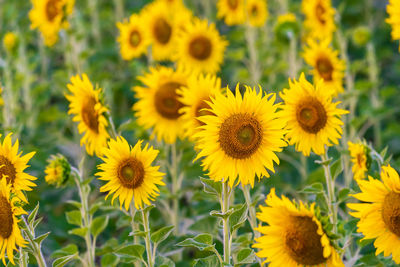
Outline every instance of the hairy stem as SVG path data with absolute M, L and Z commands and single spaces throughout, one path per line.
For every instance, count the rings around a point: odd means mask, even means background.
M 142 210 L 142 214 L 143 222 L 144 229 L 146 233 L 145 240 L 146 249 L 148 262 L 148 267 L 153 267 L 154 265 L 152 254 L 152 246 L 150 236 L 149 218 L 149 212 L 147 211 Z
M 337 233 L 337 208 L 335 192 L 335 182 L 332 178 L 330 167 L 328 161 L 328 152 L 326 151 L 325 155 L 321 155 L 322 165 L 323 167 L 326 180 L 328 197 L 328 206 L 330 214 L 329 218 L 330 218 L 331 222 L 333 225 L 333 229 L 334 233 Z
M 26 231 L 28 239 L 28 241 L 31 245 L 33 249 L 33 255 L 35 256 L 37 263 L 39 267 L 47 267 L 46 262 L 42 253 L 40 245 L 38 244 L 34 241 L 35 237 L 35 235 L 34 231 L 27 221 L 25 217 L 26 216 L 22 216 L 22 219 L 26 227 L 27 231 Z
M 230 264 L 230 255 L 231 251 L 230 240 L 229 219 L 226 215 L 223 219 L 223 234 L 224 260 L 225 264 L 231 265 Z M 222 183 L 222 188 L 221 209 L 222 214 L 226 214 L 227 213 L 229 209 L 229 205 L 230 191 L 229 186 L 226 181 Z

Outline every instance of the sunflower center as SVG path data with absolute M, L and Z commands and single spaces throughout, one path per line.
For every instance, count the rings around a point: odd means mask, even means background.
M 59 12 L 58 4 L 60 0 L 51 0 L 46 3 L 45 11 L 46 9 L 46 15 L 49 21 L 53 21 L 58 14 Z
M 321 244 L 321 235 L 317 234 L 318 227 L 316 223 L 310 217 L 306 216 L 291 216 L 291 228 L 286 233 L 285 242 L 288 249 L 289 255 L 298 263 L 302 265 L 317 265 L 323 263 L 327 260 L 323 255 L 323 248 Z
M 246 113 L 241 113 L 239 114 L 235 114 L 226 119 L 222 124 L 220 128 L 219 136 L 219 140 L 221 147 L 225 152 L 229 156 L 233 158 L 240 159 L 244 159 L 249 157 L 256 152 L 262 141 L 263 134 L 261 125 L 259 121 L 254 117 Z
M 129 40 L 132 47 L 136 47 L 140 44 L 141 40 L 141 36 L 139 32 L 136 30 L 135 30 L 130 33 L 130 37 Z
M 189 45 L 189 53 L 195 58 L 199 60 L 204 60 L 208 58 L 211 54 L 212 50 L 212 46 L 211 41 L 207 38 L 203 36 L 199 36 L 191 41 Z
M 6 177 L 7 184 L 11 184 L 13 185 L 16 178 L 16 171 L 14 166 L 5 156 L 1 155 L 0 158 L 0 179 L 2 179 L 5 175 Z
M 363 164 L 363 160 L 364 162 L 363 157 L 364 159 L 363 154 L 359 153 L 356 158 L 357 158 L 357 162 L 359 166 L 362 166 Z
M 395 234 L 399 237 L 400 237 L 400 193 L 392 192 L 391 192 L 386 195 L 382 207 L 382 217 L 385 224 L 389 229 L 389 230 Z
M 178 101 L 178 96 L 176 92 L 176 89 L 184 85 L 176 82 L 168 82 L 160 86 L 159 90 L 155 93 L 155 105 L 156 109 L 160 115 L 168 119 L 176 119 L 180 116 L 179 109 L 184 105 Z
M 316 66 L 319 73 L 322 78 L 326 81 L 331 81 L 332 79 L 333 70 L 333 66 L 330 60 L 326 58 L 319 58 L 316 63 Z
M 95 110 L 95 106 L 97 103 L 96 99 L 93 97 L 89 97 L 86 102 L 83 106 L 81 111 L 82 117 L 83 122 L 87 125 L 88 128 L 97 133 L 98 133 L 99 124 L 97 112 Z
M 251 15 L 251 16 L 256 17 L 258 13 L 258 9 L 256 5 L 253 5 L 250 11 Z
M 13 226 L 13 222 L 12 209 L 10 204 L 7 199 L 3 196 L 0 196 L 0 236 L 4 239 L 6 239 L 10 237 L 12 233 Z
M 316 16 L 318 20 L 321 24 L 325 24 L 326 21 L 324 17 L 326 11 L 324 7 L 323 7 L 321 3 L 318 3 L 318 4 L 315 9 L 316 15 Z
M 296 116 L 298 122 L 303 130 L 309 133 L 315 134 L 321 130 L 326 125 L 327 121 L 327 115 L 325 109 L 321 103 L 315 98 L 310 99 L 303 102 L 297 107 Z
M 172 32 L 172 28 L 168 22 L 163 18 L 159 18 L 155 23 L 153 31 L 154 31 L 154 35 L 159 43 L 163 44 L 167 44 L 169 42 Z
M 196 108 L 196 112 L 195 114 L 196 118 L 203 116 L 210 115 L 214 115 L 213 113 L 204 109 L 210 109 L 210 106 L 205 102 L 211 100 L 208 98 L 208 99 L 201 101 L 199 105 Z M 205 123 L 199 120 L 198 121 L 200 125 L 205 125 Z
M 134 189 L 138 187 L 143 183 L 144 179 L 144 168 L 142 162 L 138 160 L 135 158 L 130 158 L 127 160 L 122 164 L 120 166 L 118 170 L 118 177 L 122 185 L 127 188 Z
M 237 0 L 228 0 L 227 2 L 228 6 L 232 9 L 236 9 L 238 7 L 239 1 Z

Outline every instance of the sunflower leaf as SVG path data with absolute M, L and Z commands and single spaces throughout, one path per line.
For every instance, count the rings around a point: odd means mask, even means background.
M 212 255 L 204 258 L 195 259 L 192 264 L 192 267 L 211 267 L 220 266 L 220 263 L 217 256 L 216 255 Z
M 54 267 L 61 267 L 74 260 L 78 258 L 78 253 L 74 253 L 76 254 L 69 255 L 62 257 L 59 258 L 54 261 L 52 265 Z
M 342 163 L 340 159 L 339 159 L 334 162 L 333 163 L 330 168 L 332 176 L 332 179 L 335 180 L 340 174 L 343 170 L 343 168 Z
M 143 259 L 143 255 L 145 251 L 145 247 L 141 245 L 135 244 L 128 244 L 130 245 L 126 245 L 118 249 L 114 252 L 117 256 L 128 258 L 138 259 L 142 260 Z
M 168 226 L 164 227 L 151 234 L 151 241 L 154 243 L 159 243 L 165 240 L 170 234 L 174 228 L 174 226 Z
M 230 231 L 232 232 L 241 227 L 243 223 L 247 220 L 247 215 L 248 209 L 246 204 L 241 204 L 243 205 L 237 206 L 234 210 L 234 212 L 230 215 L 229 219 Z
M 70 234 L 72 234 L 80 236 L 84 238 L 88 230 L 88 228 L 86 227 L 82 227 L 84 228 L 76 228 L 69 231 L 67 232 Z
M 44 239 L 46 239 L 51 232 L 47 232 L 47 233 L 41 235 L 35 238 L 33 241 L 40 245 Z
M 211 235 L 209 234 L 200 234 L 193 238 L 188 238 L 177 244 L 176 245 L 176 246 L 189 247 L 194 247 L 200 250 L 201 251 L 209 251 L 213 250 L 214 245 L 213 244 L 213 239 Z
M 74 225 L 81 226 L 82 220 L 81 212 L 77 210 L 74 210 L 66 213 L 66 218 L 68 223 Z
M 96 217 L 92 222 L 91 227 L 91 232 L 94 237 L 97 237 L 100 233 L 104 231 L 108 224 L 109 218 L 108 216 L 98 216 L 100 217 Z
M 214 196 L 220 197 L 222 192 L 222 183 L 213 181 L 213 180 L 201 177 L 200 176 L 200 180 L 204 187 L 204 191 L 209 194 L 216 195 Z
M 255 261 L 256 256 L 253 250 L 249 248 L 244 248 L 237 253 L 236 258 L 237 259 L 236 262 L 235 266 L 240 266 L 254 263 Z
M 32 224 L 32 223 L 36 218 L 39 208 L 39 202 L 38 202 L 34 209 L 31 212 L 28 217 L 28 222 L 31 226 Z

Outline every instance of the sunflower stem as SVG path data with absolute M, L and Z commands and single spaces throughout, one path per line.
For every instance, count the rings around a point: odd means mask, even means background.
M 229 217 L 230 216 L 224 216 L 223 219 L 223 234 L 224 254 L 224 263 L 230 265 L 230 255 L 231 251 L 230 242 L 229 218 Z M 222 187 L 221 206 L 221 210 L 222 214 L 226 214 L 228 212 L 229 208 L 229 204 L 230 192 L 228 183 L 226 181 L 222 183 Z
M 178 192 L 180 188 L 180 185 L 178 179 L 177 158 L 176 145 L 175 143 L 171 145 L 171 160 L 170 171 L 172 182 L 172 191 L 173 199 L 172 208 L 173 212 L 172 219 L 172 223 L 174 226 L 174 231 L 175 235 L 179 235 L 179 205 Z
M 322 164 L 324 171 L 326 180 L 328 195 L 328 206 L 331 217 L 330 215 L 329 217 L 333 226 L 333 231 L 336 235 L 337 231 L 337 208 L 336 204 L 335 187 L 335 182 L 332 178 L 330 167 L 329 163 L 327 163 L 328 159 L 328 151 L 326 151 L 325 154 L 321 155 L 321 161 L 323 162 Z
M 134 206 L 133 203 L 134 202 L 131 202 L 130 207 L 129 213 L 131 218 L 131 223 L 132 233 L 138 229 L 138 226 L 134 219 L 137 211 Z M 139 244 L 139 239 L 137 235 L 134 235 L 133 240 L 134 244 Z M 135 267 L 140 267 L 140 263 L 137 261 L 135 261 L 134 264 Z
M 152 246 L 150 236 L 149 218 L 149 212 L 142 209 L 141 212 L 142 212 L 143 224 L 146 235 L 145 237 L 145 241 L 148 264 L 148 267 L 152 267 L 154 266 L 152 254 Z
M 43 254 L 41 250 L 41 246 L 34 241 L 35 237 L 34 229 L 32 229 L 31 224 L 30 226 L 25 217 L 26 216 L 21 216 L 24 223 L 26 227 L 26 229 L 25 233 L 27 234 L 28 240 L 33 249 L 33 254 L 36 259 L 37 263 L 39 267 L 47 267 L 46 262 L 44 258 Z
M 249 57 L 248 66 L 252 82 L 255 87 L 256 85 L 256 90 L 258 93 L 259 89 L 257 86 L 259 83 L 261 77 L 261 73 L 262 71 L 260 65 L 258 61 L 257 49 L 256 44 L 257 34 L 256 30 L 258 30 L 247 23 L 245 30 L 245 36 L 248 49 Z

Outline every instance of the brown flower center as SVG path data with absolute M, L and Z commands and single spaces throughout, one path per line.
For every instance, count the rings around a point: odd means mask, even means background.
M 13 185 L 16 178 L 16 171 L 14 166 L 5 156 L 1 155 L 0 158 L 0 179 L 2 179 L 5 175 L 6 177 L 7 184 L 11 184 Z
M 323 7 L 321 3 L 318 3 L 318 4 L 315 9 L 315 13 L 318 20 L 321 24 L 325 24 L 326 22 L 325 18 L 324 17 L 326 11 L 324 7 Z
M 315 134 L 325 127 L 327 120 L 327 116 L 326 111 L 323 105 L 315 98 L 311 98 L 299 104 L 296 111 L 296 117 L 298 122 L 303 130 L 309 133 Z
M 334 69 L 332 64 L 330 60 L 327 58 L 321 57 L 323 58 L 319 58 L 316 63 L 316 67 L 321 77 L 326 81 L 332 81 L 333 69 Z
M 176 89 L 184 85 L 177 82 L 168 82 L 162 85 L 161 85 L 155 95 L 155 107 L 159 114 L 165 118 L 170 119 L 176 119 L 180 117 L 179 109 L 183 107 L 182 103 L 178 101 L 178 95 Z
M 4 196 L 0 196 L 0 236 L 4 239 L 6 239 L 10 237 L 12 233 L 13 225 L 13 221 L 12 210 L 11 206 L 9 202 Z
M 364 160 L 364 155 L 360 153 L 358 153 L 356 158 L 357 160 L 357 164 L 361 167 L 363 166 Z
M 382 217 L 385 224 L 390 231 L 399 237 L 400 237 L 400 193 L 390 192 L 385 197 L 382 207 Z
M 130 36 L 129 40 L 132 47 L 136 47 L 140 44 L 141 40 L 141 36 L 139 32 L 137 30 L 133 30 L 130 34 Z
M 143 183 L 144 179 L 144 168 L 142 162 L 138 160 L 135 158 L 128 158 L 124 163 L 119 166 L 118 171 L 118 177 L 120 181 L 123 186 L 130 189 L 134 189 L 138 187 Z
M 239 4 L 239 0 L 228 0 L 227 3 L 229 7 L 233 10 L 237 8 Z
M 256 17 L 258 14 L 258 7 L 255 5 L 253 5 L 250 11 L 250 13 L 252 17 Z
M 158 18 L 156 22 L 155 23 L 153 30 L 154 35 L 158 42 L 164 45 L 168 43 L 170 39 L 172 32 L 172 28 L 168 22 L 163 18 Z
M 213 115 L 215 114 L 209 111 L 204 109 L 210 109 L 210 106 L 205 102 L 211 100 L 209 98 L 200 102 L 196 108 L 196 112 L 195 114 L 196 118 L 201 117 L 199 116 Z M 198 121 L 200 125 L 205 125 L 205 123 L 199 120 Z
M 318 227 L 316 223 L 310 217 L 306 216 L 291 216 L 291 227 L 286 233 L 285 239 L 285 243 L 288 249 L 289 254 L 298 264 L 303 265 L 317 265 L 326 262 L 327 259 L 323 257 L 323 248 L 321 242 L 321 235 L 317 234 Z
M 60 11 L 58 6 L 60 1 L 61 0 L 49 0 L 46 4 L 45 11 L 46 9 L 46 15 L 49 21 L 53 21 L 57 15 L 58 15 Z
M 207 38 L 203 36 L 199 36 L 192 40 L 189 45 L 189 51 L 190 55 L 199 60 L 203 60 L 207 59 L 211 55 L 212 49 L 212 45 L 211 41 Z
M 83 122 L 87 125 L 88 128 L 97 133 L 99 132 L 99 122 L 97 113 L 95 110 L 95 106 L 97 103 L 96 99 L 93 97 L 88 97 L 87 101 L 85 103 L 82 108 L 81 113 L 82 118 Z
M 262 141 L 263 133 L 261 125 L 259 121 L 254 117 L 246 113 L 241 113 L 239 114 L 235 114 L 226 119 L 222 124 L 220 128 L 219 136 L 219 140 L 221 147 L 225 152 L 229 156 L 233 158 L 240 159 L 244 159 L 249 157 L 256 152 Z

